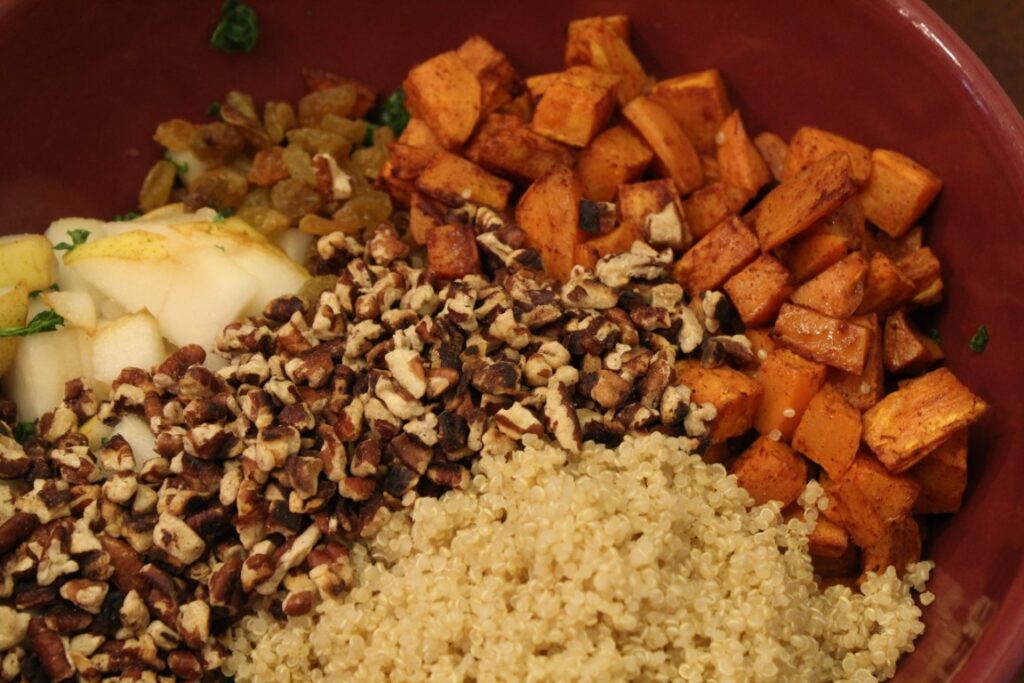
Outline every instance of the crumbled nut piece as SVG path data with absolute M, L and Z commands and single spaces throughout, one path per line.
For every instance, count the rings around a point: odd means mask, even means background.
M 59 534 L 54 534 L 50 539 L 48 545 L 44 549 L 37 566 L 36 581 L 39 586 L 49 586 L 60 577 L 78 571 L 80 565 L 69 556 L 63 547 Z
M 437 445 L 439 439 L 438 434 L 438 422 L 437 415 L 433 413 L 427 413 L 420 417 L 405 423 L 403 426 L 403 431 L 413 437 L 425 446 L 432 447 Z
M 42 617 L 35 617 L 30 620 L 28 628 L 28 639 L 29 645 L 38 659 L 46 676 L 53 681 L 62 681 L 73 678 L 75 671 L 62 640 L 56 633 L 46 627 Z
M 31 460 L 26 454 L 22 446 L 10 436 L 0 434 L 0 479 L 13 479 L 25 475 L 31 467 Z
M 263 472 L 268 472 L 279 467 L 283 466 L 288 456 L 297 454 L 301 446 L 301 435 L 294 427 L 286 426 L 274 426 L 260 431 L 257 436 L 255 452 L 255 459 L 258 466 Z
M 594 274 L 604 284 L 613 288 L 620 288 L 626 286 L 633 279 L 654 280 L 665 276 L 672 261 L 672 253 L 670 249 L 659 252 L 642 242 L 634 242 L 629 252 L 605 256 L 595 266 Z
M 572 393 L 569 387 L 556 381 L 547 386 L 544 414 L 548 424 L 548 429 L 561 447 L 573 453 L 579 453 L 582 443 L 582 435 L 579 421 L 572 400 Z
M 153 538 L 155 546 L 163 550 L 171 557 L 185 565 L 195 562 L 206 551 L 206 542 L 181 519 L 167 513 L 162 513 L 153 531 Z
M 62 597 L 89 613 L 98 614 L 107 595 L 108 585 L 104 582 L 85 579 L 74 579 L 62 585 L 59 592 Z
M 5 652 L 20 644 L 27 634 L 30 616 L 7 606 L 0 606 L 0 652 Z
M 569 279 L 561 288 L 561 299 L 566 307 L 578 309 L 603 310 L 615 307 L 618 303 L 619 294 L 609 286 L 597 280 L 592 273 L 588 272 L 581 266 L 574 266 Z
M 700 322 L 694 312 L 688 307 L 685 306 L 680 308 L 681 313 L 682 323 L 678 338 L 679 349 L 685 354 L 691 352 L 700 346 L 704 338 L 704 330 Z
M 687 435 L 691 437 L 698 437 L 707 434 L 709 430 L 708 424 L 717 417 L 717 411 L 714 405 L 710 403 L 697 404 L 691 403 L 689 407 L 689 411 L 685 419 L 684 426 Z
M 525 434 L 530 433 L 540 436 L 544 433 L 543 426 L 533 413 L 526 408 L 520 403 L 515 403 L 511 407 L 498 411 L 494 417 L 495 422 L 500 430 L 513 439 L 521 439 Z
M 426 372 L 421 358 L 415 350 L 409 349 L 396 348 L 385 355 L 385 363 L 397 383 L 415 399 L 422 399 L 427 389 Z

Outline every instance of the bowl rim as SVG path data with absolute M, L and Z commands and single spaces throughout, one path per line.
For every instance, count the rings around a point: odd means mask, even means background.
M 961 86 L 983 118 L 990 122 L 989 131 L 993 136 L 990 147 L 1006 172 L 1006 177 L 1016 194 L 1021 215 L 1024 220 L 1024 118 L 992 74 L 968 45 L 943 19 L 922 0 L 885 0 L 886 10 L 894 13 L 914 28 L 930 52 L 958 72 Z M 1024 670 L 1024 567 L 1018 563 L 1017 571 L 995 615 L 984 627 L 981 636 L 954 676 L 956 681 L 1011 681 Z

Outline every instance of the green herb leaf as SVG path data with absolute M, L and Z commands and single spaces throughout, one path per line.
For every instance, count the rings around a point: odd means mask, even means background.
M 986 325 L 982 324 L 969 342 L 969 346 L 972 351 L 979 354 L 983 352 L 989 343 L 990 337 L 989 332 Z
M 28 438 L 36 433 L 36 422 L 18 422 L 13 432 L 14 439 L 19 443 L 24 443 Z
M 62 316 L 61 316 L 51 309 L 47 309 L 37 314 L 25 325 L 21 327 L 8 327 L 0 328 L 0 338 L 11 337 L 22 337 L 38 333 L 54 331 L 65 322 Z
M 100 438 L 100 445 L 104 447 L 108 444 L 109 440 L 109 437 L 104 436 Z
M 90 234 L 90 231 L 82 229 L 76 229 L 68 232 L 68 234 L 72 241 L 71 245 L 65 242 L 58 243 L 54 248 L 56 250 L 61 250 L 70 252 L 80 245 L 86 242 Z
M 50 286 L 44 289 L 39 290 L 35 290 L 29 293 L 29 297 L 33 299 L 37 298 L 42 294 L 46 292 L 57 291 L 60 289 L 58 284 L 55 283 Z
M 237 0 L 226 0 L 222 8 L 222 17 L 211 37 L 210 43 L 212 47 L 229 53 L 246 52 L 251 52 L 259 36 L 260 30 L 255 11 L 244 3 Z
M 936 328 L 930 328 L 924 332 L 927 336 L 937 343 L 941 345 L 942 341 L 940 337 L 940 331 Z
M 132 211 L 117 215 L 113 218 L 115 222 L 122 222 L 134 220 L 142 215 L 137 212 Z
M 404 130 L 411 116 L 405 106 L 405 98 L 403 89 L 399 87 L 384 100 L 371 110 L 365 117 L 369 124 L 363 144 L 371 145 L 373 141 L 373 132 L 382 125 L 390 126 L 397 136 Z
M 223 222 L 226 218 L 230 217 L 234 214 L 234 210 L 230 208 L 226 208 L 217 212 L 216 216 L 213 218 L 212 222 L 216 223 Z
M 208 117 L 215 118 L 219 116 L 221 108 L 221 103 L 215 101 L 209 104 L 206 110 L 206 114 Z
M 176 171 L 179 175 L 183 175 L 188 173 L 189 169 L 189 164 L 177 161 L 171 154 L 169 151 L 165 153 L 165 159 L 171 162 L 174 166 Z

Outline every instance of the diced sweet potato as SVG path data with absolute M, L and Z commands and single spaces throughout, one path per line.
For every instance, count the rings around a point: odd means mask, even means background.
M 630 48 L 628 33 L 628 19 L 622 16 L 612 17 L 594 17 L 571 21 L 569 25 L 565 56 L 565 67 L 584 65 L 618 76 L 620 80 L 617 89 L 618 102 L 623 105 L 644 92 L 650 81 L 643 67 Z M 624 36 L 622 28 L 623 19 L 626 27 Z
M 474 233 L 472 227 L 461 225 L 442 225 L 429 230 L 427 234 L 427 253 L 429 270 L 437 277 L 443 280 L 453 280 L 471 273 L 480 273 L 480 259 Z
M 512 184 L 485 171 L 475 164 L 461 157 L 445 152 L 437 154 L 420 175 L 416 183 L 417 188 L 424 193 L 452 206 L 457 206 L 467 202 L 485 205 L 500 210 L 506 207 L 512 188 Z
M 792 447 L 819 465 L 833 478 L 840 478 L 856 457 L 859 448 L 862 429 L 861 414 L 831 385 L 826 383 L 810 401 L 794 433 Z
M 810 309 L 787 303 L 782 306 L 775 324 L 776 341 L 807 358 L 848 372 L 859 373 L 863 371 L 871 336 L 867 330 L 848 321 L 824 315 Z
M 738 217 L 730 217 L 721 223 L 699 241 L 677 261 L 673 269 L 673 276 L 681 284 L 689 295 L 695 295 L 705 291 L 718 288 L 729 278 L 736 274 L 755 259 L 759 252 L 757 239 Z
M 842 558 L 847 552 L 849 544 L 849 536 L 846 530 L 842 527 L 821 516 L 819 516 L 808 538 L 808 553 L 814 557 L 822 557 L 834 559 Z
M 458 56 L 476 77 L 481 86 L 481 117 L 486 116 L 511 100 L 523 88 L 520 79 L 514 67 L 505 55 L 484 38 L 477 34 L 467 39 L 456 51 Z
M 836 234 L 803 234 L 790 243 L 783 257 L 793 275 L 794 282 L 801 283 L 821 273 L 845 257 L 848 251 L 848 243 L 846 239 Z
M 826 366 L 805 359 L 786 349 L 779 348 L 770 352 L 758 369 L 754 379 L 765 389 L 755 418 L 754 427 L 762 434 L 770 434 L 777 430 L 785 442 L 790 440 L 809 403 L 819 390 L 826 377 Z
M 821 580 L 818 587 L 823 590 L 829 586 L 838 584 L 847 585 L 852 589 L 856 588 L 854 580 L 861 568 L 860 550 L 854 543 L 849 543 L 841 556 L 834 558 L 818 555 L 811 555 L 814 572 Z
M 552 172 L 533 183 L 522 197 L 516 207 L 515 220 L 527 234 L 530 245 L 538 250 L 546 270 L 553 277 L 565 281 L 574 265 L 577 245 L 582 242 L 584 236 L 579 226 L 579 203 L 582 197 L 582 187 L 576 175 L 568 167 L 557 167 Z
M 884 324 L 883 345 L 884 351 L 883 356 L 885 368 L 892 373 L 918 373 L 938 362 L 945 356 L 937 342 L 921 334 L 907 316 L 905 309 L 899 309 L 888 316 Z
M 518 182 L 528 182 L 539 178 L 548 173 L 557 165 L 571 166 L 573 162 L 573 151 L 569 148 L 534 132 L 528 125 L 514 116 L 502 114 L 492 114 L 484 122 L 464 152 L 466 157 L 490 172 L 508 177 Z
M 533 103 L 529 92 L 524 92 L 496 109 L 496 113 L 504 114 L 516 117 L 525 123 L 529 123 L 532 119 L 533 115 Z
M 756 440 L 731 465 L 730 472 L 736 476 L 738 482 L 751 496 L 757 505 L 773 500 L 779 501 L 783 507 L 797 501 L 807 483 L 808 471 L 806 462 L 785 443 L 763 436 Z
M 716 155 L 710 153 L 698 152 L 698 156 L 700 161 L 702 170 L 704 173 L 704 179 L 704 184 L 716 182 L 720 180 L 720 171 Z
M 431 129 L 423 120 L 413 117 L 409 121 L 400 136 L 398 137 L 397 142 L 407 145 L 440 152 L 443 148 L 440 141 Z
M 696 148 L 703 152 L 712 152 L 715 148 L 715 136 L 720 126 L 731 110 L 724 83 L 716 68 L 705 71 L 683 75 L 658 82 L 653 88 L 650 96 L 667 110 L 691 140 Z
M 968 433 L 965 428 L 956 432 L 906 472 L 917 482 L 920 488 L 920 493 L 914 505 L 914 513 L 921 514 L 953 513 L 959 511 L 967 482 Z
M 913 297 L 915 287 L 913 281 L 909 278 L 884 254 L 876 251 L 871 258 L 865 282 L 864 296 L 857 310 L 858 315 L 876 312 L 882 314 L 907 302 Z
M 825 234 L 839 236 L 846 240 L 848 249 L 852 251 L 860 250 L 864 245 L 866 234 L 865 218 L 861 201 L 858 196 L 854 196 L 825 216 L 808 229 L 805 235 Z
M 851 163 L 851 178 L 859 185 L 864 185 L 870 177 L 872 165 L 871 150 L 842 136 L 809 126 L 799 128 L 789 143 L 789 151 L 783 176 L 784 179 L 793 177 L 818 161 L 835 152 L 842 152 L 849 155 Z
M 395 174 L 393 165 L 390 159 L 383 164 L 378 174 L 376 185 L 387 193 L 395 203 L 401 206 L 408 206 L 410 202 L 411 194 L 416 191 L 414 181 L 398 177 Z
M 924 247 L 901 259 L 898 263 L 899 268 L 914 284 L 914 293 L 911 299 L 913 303 L 922 306 L 932 305 L 941 301 L 944 286 L 941 274 L 941 264 L 930 248 Z
M 895 392 L 889 394 L 864 414 L 864 441 L 890 470 L 898 472 L 908 469 L 957 431 L 976 421 L 987 409 L 987 403 L 968 390 L 948 369 L 941 368 L 908 382 Z
M 667 211 L 674 212 L 673 216 L 682 224 L 682 213 L 678 196 L 673 182 L 667 179 L 637 183 L 625 184 L 619 187 L 616 203 L 620 224 L 633 223 L 645 227 L 649 218 Z M 690 233 L 684 229 L 687 239 Z
M 799 287 L 792 295 L 792 302 L 836 318 L 850 318 L 858 308 L 864 296 L 864 286 L 868 268 L 868 262 L 861 252 L 854 252 Z
M 580 154 L 577 160 L 576 170 L 583 184 L 585 197 L 594 201 L 613 201 L 619 185 L 631 182 L 641 177 L 653 160 L 653 152 L 643 139 L 629 126 L 621 125 L 612 127 L 598 135 Z
M 917 226 L 895 239 L 880 230 L 875 236 L 875 242 L 878 250 L 897 263 L 924 247 L 924 232 L 922 226 Z
M 576 147 L 585 147 L 605 126 L 615 107 L 615 96 L 618 77 L 584 66 L 568 68 L 546 86 L 543 96 L 537 104 L 531 125 L 536 132 L 551 139 Z
M 574 253 L 574 263 L 581 265 L 592 271 L 598 260 L 604 256 L 628 251 L 634 242 L 643 239 L 643 230 L 642 225 L 635 223 L 625 223 L 610 232 L 577 244 Z
M 723 287 L 746 326 L 751 327 L 768 324 L 773 321 L 783 303 L 787 300 L 793 291 L 790 274 L 783 264 L 770 255 L 763 254 L 745 268 L 725 282 Z
M 481 86 L 473 72 L 453 50 L 440 54 L 414 67 L 403 82 L 407 108 L 412 116 L 423 120 L 436 135 L 441 145 L 447 149 L 453 149 L 463 144 L 473 132 L 481 113 Z
M 663 175 L 670 178 L 675 182 L 677 190 L 681 195 L 687 194 L 700 186 L 703 181 L 703 172 L 699 158 L 692 143 L 669 113 L 652 99 L 645 97 L 637 97 L 623 108 L 623 115 L 635 126 L 655 154 L 655 166 Z
M 526 88 L 534 105 L 538 104 L 546 92 L 550 85 L 556 81 L 562 72 L 553 72 L 531 76 L 525 79 Z
M 837 208 L 855 192 L 855 186 L 851 177 L 851 166 L 848 154 L 834 153 L 815 163 L 802 172 L 784 181 L 767 195 L 758 206 L 754 220 L 754 226 L 764 251 L 772 250 L 810 227 L 818 220 Z
M 872 314 L 851 318 L 850 322 L 861 326 L 868 330 L 871 336 L 863 371 L 859 373 L 849 373 L 833 368 L 830 372 L 830 381 L 849 403 L 860 411 L 864 411 L 879 401 L 884 393 L 884 377 L 882 337 L 877 315 Z
M 895 567 L 898 575 L 902 575 L 908 565 L 920 561 L 922 545 L 919 527 L 913 517 L 904 517 L 892 521 L 886 524 L 880 539 L 876 542 L 865 546 L 862 553 L 863 571 L 860 581 L 866 580 L 868 573 L 881 574 L 890 566 Z
M 704 236 L 720 223 L 730 216 L 735 215 L 745 206 L 750 197 L 746 191 L 717 180 L 694 191 L 682 202 L 686 219 L 692 233 L 698 239 Z
M 755 361 L 756 365 L 760 365 L 772 352 L 776 350 L 777 346 L 771 336 L 771 332 L 770 328 L 748 328 L 745 330 L 744 334 L 751 343 L 751 348 Z
M 872 152 L 872 171 L 862 197 L 866 216 L 872 223 L 891 236 L 897 237 L 909 230 L 934 199 L 942 187 L 942 181 L 930 171 L 908 157 L 890 150 L 877 149 Z
M 419 192 L 413 192 L 410 198 L 410 214 L 409 223 L 410 233 L 416 244 L 423 245 L 427 243 L 427 235 L 432 229 L 444 224 L 445 220 L 444 212 L 430 199 L 425 195 Z
M 700 404 L 708 402 L 716 406 L 717 414 L 711 425 L 710 437 L 713 443 L 718 443 L 732 437 L 742 435 L 751 429 L 763 390 L 759 383 L 735 370 L 727 367 L 703 368 L 698 361 L 680 361 L 676 366 L 676 377 L 680 383 L 692 389 L 691 401 Z
M 394 177 L 410 180 L 415 180 L 432 161 L 439 151 L 409 145 L 399 142 L 389 144 L 389 159 Z
M 734 110 L 723 122 L 717 134 L 717 158 L 721 180 L 731 185 L 742 188 L 752 196 L 772 180 L 772 175 L 766 163 L 746 132 L 739 110 Z
M 886 532 L 886 528 L 891 522 L 907 518 L 911 511 L 919 491 L 917 484 L 908 476 L 891 473 L 870 455 L 860 454 L 839 479 L 829 478 L 823 484 L 832 505 L 855 543 L 863 548 L 871 546 L 882 540 Z
M 772 132 L 762 132 L 754 138 L 754 143 L 776 181 L 782 182 L 788 151 L 788 145 L 784 139 Z

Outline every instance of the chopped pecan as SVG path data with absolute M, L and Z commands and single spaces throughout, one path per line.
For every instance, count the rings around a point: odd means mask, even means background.
M 91 614 L 98 614 L 107 595 L 109 587 L 106 582 L 83 579 L 74 579 L 67 582 L 60 587 L 60 595 L 73 604 Z
M 5 652 L 20 644 L 26 636 L 30 619 L 29 615 L 6 606 L 0 606 L 0 652 Z
M 48 608 L 42 615 L 47 628 L 59 634 L 67 634 L 79 632 L 89 627 L 95 618 L 88 612 L 65 603 L 59 603 Z
M 161 549 L 173 558 L 185 565 L 195 562 L 206 550 L 206 543 L 185 521 L 170 514 L 164 513 L 159 516 L 159 520 L 153 531 L 153 539 L 155 546 Z
M 419 475 L 424 474 L 433 456 L 433 449 L 422 445 L 418 443 L 406 434 L 401 434 L 389 443 L 388 450 L 391 455 L 407 465 Z
M 33 533 L 39 527 L 40 521 L 36 515 L 25 512 L 16 512 L 0 526 L 0 557 L 13 550 Z
M 203 666 L 194 653 L 184 649 L 177 649 L 168 653 L 167 658 L 167 665 L 173 675 L 180 680 L 197 680 L 201 678 L 203 673 Z
M 52 630 L 47 627 L 42 617 L 33 617 L 30 621 L 28 628 L 28 644 L 38 659 L 46 676 L 52 681 L 63 681 L 72 678 L 75 674 L 75 670 L 61 638 Z
M 546 388 L 544 413 L 549 432 L 553 435 L 560 446 L 573 453 L 579 453 L 582 442 L 581 428 L 572 399 L 572 391 L 568 386 L 559 382 L 553 382 Z
M 32 462 L 21 445 L 11 437 L 0 434 L 0 479 L 12 479 L 21 477 L 28 473 L 32 466 Z

